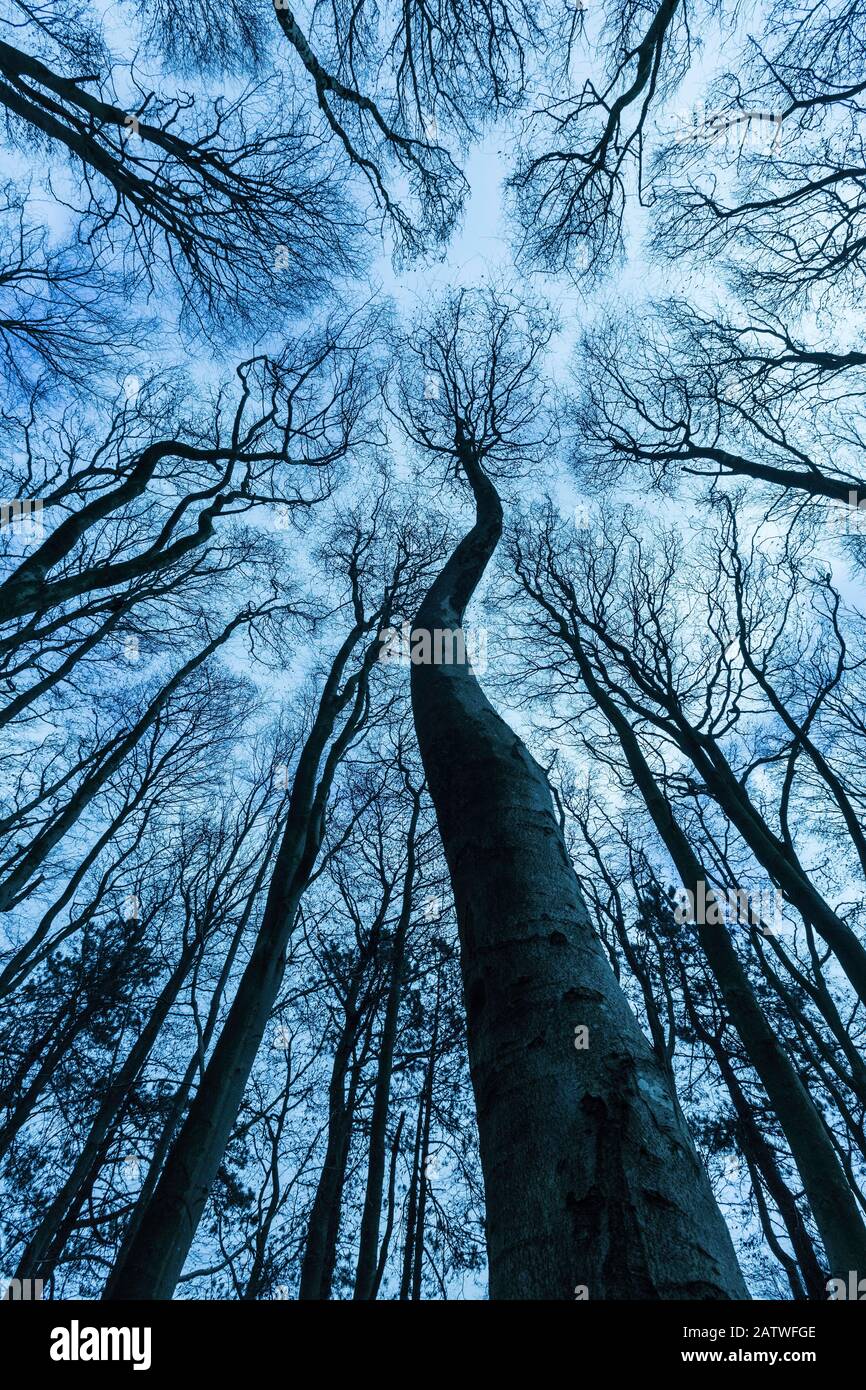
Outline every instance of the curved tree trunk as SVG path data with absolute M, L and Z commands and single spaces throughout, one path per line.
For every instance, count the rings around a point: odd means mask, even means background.
M 844 1274 L 866 1263 L 866 1227 L 820 1113 L 762 1009 L 732 943 L 720 909 L 695 925 L 695 932 L 735 1028 L 762 1083 L 784 1133 L 799 1172 L 833 1272 Z M 704 884 L 708 903 L 715 903 L 707 876 L 648 765 L 629 720 L 596 678 L 580 641 L 564 631 L 581 673 L 583 684 L 616 733 L 634 782 L 684 884 L 695 896 Z
M 451 876 L 459 924 L 469 1046 L 485 1192 L 491 1299 L 574 1299 L 670 1299 L 728 1299 L 748 1296 L 730 1239 L 669 1081 L 627 1004 L 587 915 L 542 769 L 484 696 L 468 663 L 413 665 L 412 696 L 419 743 Z M 428 592 L 416 617 L 415 630 L 455 630 L 498 542 L 503 518 L 499 496 L 464 439 L 457 454 L 476 498 L 476 521 Z M 588 1027 L 588 1048 L 577 1050 L 575 1028 Z

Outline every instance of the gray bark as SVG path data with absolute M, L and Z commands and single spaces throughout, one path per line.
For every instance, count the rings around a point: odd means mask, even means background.
M 416 664 L 412 670 L 412 694 L 419 744 L 447 858 L 458 916 L 471 1074 L 475 1094 L 485 1194 L 491 1299 L 574 1299 L 577 1286 L 585 1286 L 590 1299 L 723 1299 L 748 1297 L 732 1244 L 666 1073 L 643 1034 L 615 979 L 585 908 L 543 771 L 484 696 L 470 665 Z M 498 494 L 463 439 L 457 455 L 476 498 L 476 521 L 431 587 L 416 617 L 415 629 L 456 629 L 501 535 L 502 511 Z M 575 1026 L 589 1028 L 588 1049 L 575 1048 Z

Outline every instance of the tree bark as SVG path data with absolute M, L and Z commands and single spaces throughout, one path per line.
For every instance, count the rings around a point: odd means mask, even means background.
M 588 918 L 543 771 L 486 699 L 466 662 L 412 666 L 412 698 L 419 743 L 448 863 L 457 911 L 470 1057 L 484 1178 L 491 1299 L 571 1299 L 584 1286 L 590 1299 L 728 1299 L 748 1296 L 729 1236 L 668 1078 L 626 1003 Z M 431 587 L 417 614 L 414 630 L 456 629 L 501 535 L 502 509 L 498 494 L 463 438 L 456 453 L 474 493 L 477 519 Z M 589 1048 L 575 1048 L 576 1026 L 589 1027 Z

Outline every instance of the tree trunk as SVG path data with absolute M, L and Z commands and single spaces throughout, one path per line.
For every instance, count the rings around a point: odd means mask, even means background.
M 358 1017 L 353 1014 L 347 1017 L 334 1057 L 329 1092 L 329 1112 L 326 1151 L 309 1219 L 298 1294 L 299 1300 L 327 1300 L 330 1296 L 339 1227 L 340 1208 L 350 1144 L 355 1098 L 356 1078 L 346 1093 L 346 1077 L 358 1029 Z
M 543 771 L 485 698 L 468 664 L 415 664 L 412 669 L 412 697 L 419 743 L 450 872 L 458 916 L 469 1048 L 486 1196 L 491 1299 L 592 1299 L 722 1299 L 748 1296 L 730 1239 L 670 1083 L 625 1000 L 588 918 Z M 498 542 L 503 518 L 499 495 L 462 439 L 457 454 L 476 498 L 476 521 L 435 581 L 416 615 L 415 631 L 455 630 Z M 575 1028 L 588 1026 L 589 1047 L 576 1049 Z
M 323 815 L 334 772 L 365 711 L 366 676 L 378 650 L 376 643 L 367 651 L 360 669 L 340 688 L 346 663 L 368 625 L 358 623 L 349 633 L 332 665 L 315 720 L 300 756 L 283 836 L 272 876 L 259 932 L 219 1038 L 184 1123 L 177 1136 L 156 1189 L 126 1256 L 123 1269 L 110 1279 L 106 1297 L 118 1300 L 171 1298 L 228 1143 L 246 1085 L 283 978 L 286 951 L 299 904 L 313 869 L 323 833 Z M 339 717 L 349 704 L 352 710 L 328 753 L 320 779 L 319 765 Z
M 249 612 L 243 612 L 233 619 L 217 637 L 213 639 L 180 668 L 159 691 L 145 711 L 125 734 L 113 740 L 113 748 L 81 782 L 64 806 L 34 838 L 16 866 L 0 884 L 0 911 L 5 912 L 16 904 L 31 879 L 55 845 L 74 827 L 79 818 L 147 732 L 156 722 L 168 702 L 191 674 L 205 663 L 231 636 L 239 626 L 249 621 Z
M 695 923 L 696 934 L 736 1030 L 761 1081 L 791 1149 L 834 1274 L 866 1266 L 866 1229 L 821 1117 L 761 1007 L 734 948 L 719 907 L 718 921 L 706 920 L 714 914 L 704 913 L 705 921 Z M 685 887 L 696 902 L 703 883 L 707 904 L 715 903 L 703 868 L 676 819 L 643 754 L 628 719 L 594 675 L 582 645 L 573 634 L 563 633 L 575 657 L 586 688 L 616 733 L 634 781 Z
M 399 1155 L 402 1132 L 406 1114 L 401 1112 L 391 1145 L 391 1150 L 388 1183 L 386 1223 L 378 1256 L 377 1266 L 370 1298 L 376 1300 L 382 1282 L 387 1262 L 394 1225 L 395 1205 L 396 1172 Z
M 151 1200 L 176 1131 L 182 1119 L 193 1084 L 217 1025 L 220 1007 L 240 945 L 270 861 L 274 841 L 270 840 L 236 926 L 210 1001 L 204 1029 L 173 1098 L 165 1124 L 154 1149 L 139 1197 L 128 1223 L 102 1297 L 110 1300 L 122 1275 L 142 1221 Z
M 43 1091 L 50 1081 L 60 1062 L 77 1038 L 99 1012 L 100 1000 L 87 1005 L 79 1014 L 68 1009 L 69 1020 L 55 1036 L 51 1044 L 42 1050 L 39 1068 L 14 1105 L 9 1107 L 9 1114 L 0 1132 L 0 1160 L 4 1158 L 18 1134 L 29 1120 Z M 24 1074 L 25 1078 L 32 1063 L 28 1057 Z
M 399 1299 L 404 1301 L 409 1299 L 412 1282 L 412 1275 L 415 1247 L 415 1235 L 419 1185 L 421 1179 L 420 1158 L 424 1117 L 424 1092 L 423 1087 L 419 1100 L 408 1194 L 407 1209 Z
M 803 1285 L 809 1298 L 819 1300 L 826 1298 L 826 1274 L 822 1268 L 794 1197 L 784 1181 L 773 1147 L 764 1136 L 737 1076 L 721 1036 L 713 1033 L 703 1022 L 692 997 L 684 969 L 682 979 L 684 998 L 689 1019 L 697 1036 L 713 1054 L 737 1115 L 739 1140 L 753 1175 L 753 1184 L 757 1189 L 762 1179 L 783 1221 L 797 1261 Z M 762 1225 L 769 1230 L 769 1220 L 762 1215 Z M 780 1254 L 780 1259 L 790 1276 L 785 1258 Z
M 811 923 L 834 953 L 860 1000 L 866 1005 L 866 949 L 851 928 L 833 909 L 808 878 L 791 850 L 767 825 L 733 772 L 717 742 L 709 735 L 698 736 L 682 715 L 678 720 L 681 747 L 691 759 L 711 795 L 739 832 L 758 861 L 807 923 Z
M 425 1241 L 427 1197 L 430 1180 L 429 1173 L 430 1139 L 432 1117 L 434 1081 L 439 1032 L 441 993 L 441 971 L 437 976 L 437 990 L 429 1059 L 423 1092 L 423 1120 L 418 1167 L 418 1194 L 414 1233 L 414 1248 L 411 1296 L 413 1301 L 420 1301 L 421 1296 Z
M 86 1140 L 69 1176 L 50 1205 L 22 1254 L 17 1274 L 18 1278 L 50 1278 L 72 1225 L 91 1185 L 98 1173 L 106 1141 L 127 1100 L 130 1091 L 139 1075 L 201 947 L 201 943 L 196 939 L 186 946 L 177 965 L 160 992 L 141 1032 L 129 1052 L 115 1080 L 111 1083 L 93 1120 Z
M 359 1240 L 359 1248 L 353 1297 L 356 1301 L 373 1299 L 379 1255 L 379 1229 L 384 1185 L 388 1118 L 393 1060 L 400 1003 L 405 946 L 411 912 L 415 865 L 415 836 L 420 810 L 420 793 L 414 793 L 412 811 L 407 836 L 407 861 L 404 879 L 400 914 L 394 933 L 392 966 L 382 1030 L 371 1119 L 367 1177 Z

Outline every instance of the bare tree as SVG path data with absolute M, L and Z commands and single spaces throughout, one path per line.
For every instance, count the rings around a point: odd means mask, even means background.
M 451 665 L 429 658 L 413 665 L 413 704 L 419 743 L 452 880 L 460 932 L 470 1057 L 485 1183 L 491 1297 L 572 1298 L 576 1285 L 595 1297 L 737 1297 L 746 1294 L 733 1250 L 665 1071 L 646 1041 L 612 974 L 583 902 L 544 772 L 486 699 L 465 657 Z M 416 613 L 413 632 L 419 642 L 436 632 L 461 630 L 464 611 L 501 537 L 502 505 L 492 476 L 510 472 L 550 446 L 550 429 L 536 383 L 537 366 L 550 329 L 512 301 L 492 291 L 457 295 L 406 346 L 417 369 L 405 379 L 400 404 L 409 436 L 472 489 L 476 521 L 453 552 Z M 590 1046 L 577 1051 L 577 1029 L 587 1028 Z M 424 372 L 439 383 L 438 393 L 423 392 Z
M 546 631 L 576 665 L 576 684 L 595 703 L 615 735 L 632 780 L 692 902 L 698 903 L 702 885 L 707 904 L 694 929 L 731 1019 L 762 1082 L 794 1156 L 833 1270 L 845 1270 L 866 1254 L 866 1227 L 818 1110 L 765 1015 L 735 949 L 710 884 L 711 878 L 678 822 L 672 806 L 643 751 L 632 722 L 639 713 L 632 698 L 623 700 L 621 684 L 609 667 L 611 654 L 616 656 L 618 644 L 605 642 L 605 615 L 610 589 L 609 558 L 598 556 L 596 543 L 592 555 L 562 549 L 563 534 L 549 511 L 539 530 L 523 543 L 515 541 L 513 553 L 520 583 L 545 615 Z M 597 599 L 584 607 L 570 570 L 573 566 L 589 573 L 588 587 Z M 634 627 L 648 629 L 658 653 L 658 607 L 647 615 L 633 614 Z M 665 656 L 654 669 L 675 669 L 671 655 Z M 650 604 L 664 593 L 664 584 L 654 584 Z
M 301 899 L 314 869 L 322 841 L 329 794 L 339 762 L 363 728 L 369 712 L 369 678 L 381 649 L 377 632 L 387 623 L 399 598 L 417 582 L 410 537 L 397 535 L 381 591 L 374 591 L 379 535 L 376 525 L 364 527 L 358 521 L 348 524 L 345 536 L 333 538 L 333 553 L 342 555 L 348 589 L 349 628 L 326 674 L 312 720 L 295 768 L 292 790 L 255 945 L 188 1115 L 173 1144 L 160 1179 L 120 1271 L 114 1274 L 111 1297 L 171 1297 L 228 1141 L 255 1057 L 282 981 L 287 949 Z

